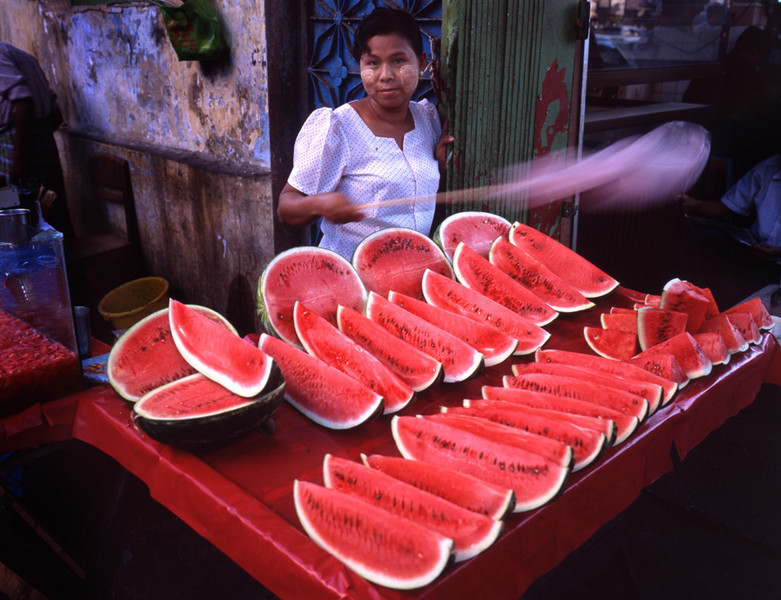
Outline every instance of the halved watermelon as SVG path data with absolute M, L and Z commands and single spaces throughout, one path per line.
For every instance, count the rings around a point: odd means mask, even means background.
M 678 387 L 676 382 L 656 374 L 651 373 L 641 367 L 623 362 L 583 353 L 555 349 L 545 350 L 536 351 L 535 360 L 540 362 L 562 363 L 608 373 L 623 378 L 640 380 L 660 385 L 664 390 L 662 405 L 668 404 L 676 393 Z
M 508 488 L 492 484 L 467 474 L 428 463 L 404 458 L 379 455 L 362 456 L 363 462 L 370 467 L 474 512 L 488 516 L 496 520 L 502 520 L 512 511 L 515 503 L 514 492 Z
M 311 311 L 302 304 L 297 302 L 294 308 L 294 321 L 297 335 L 307 352 L 336 368 L 383 396 L 385 414 L 397 412 L 409 404 L 415 393 L 410 386 L 403 381 L 379 360 L 325 319 Z
M 370 291 L 365 315 L 388 331 L 414 348 L 422 351 L 442 364 L 445 382 L 454 382 L 463 381 L 480 373 L 484 366 L 484 358 L 482 354 L 462 340 Z
M 495 241 L 491 247 L 488 258 L 491 263 L 520 283 L 555 310 L 562 312 L 577 312 L 593 307 L 594 303 L 589 300 L 564 279 L 554 273 L 538 260 L 511 243 L 507 239 L 499 237 Z
M 258 315 L 266 330 L 291 344 L 302 347 L 296 336 L 293 321 L 293 309 L 296 301 L 300 301 L 312 310 L 335 324 L 337 305 L 347 306 L 360 312 L 364 311 L 367 294 L 365 287 L 351 263 L 335 252 L 322 248 L 306 246 L 294 248 L 280 253 L 269 262 L 259 280 L 257 295 Z
M 544 408 L 535 407 L 517 402 L 511 402 L 499 400 L 479 399 L 463 399 L 463 407 L 483 411 L 496 410 L 517 412 L 537 417 L 542 417 L 550 420 L 561 421 L 574 425 L 579 428 L 591 431 L 604 436 L 606 447 L 614 444 L 616 437 L 616 427 L 615 422 L 609 419 Z
M 536 392 L 527 389 L 509 388 L 498 386 L 482 386 L 482 396 L 487 400 L 496 400 L 521 404 L 532 407 L 558 411 L 599 418 L 612 421 L 616 427 L 616 435 L 613 444 L 617 445 L 623 442 L 635 431 L 639 424 L 638 418 L 605 406 L 582 400 L 557 396 L 548 393 Z
M 760 330 L 771 330 L 775 324 L 772 317 L 767 309 L 764 305 L 759 297 L 755 297 L 732 307 L 722 312 L 729 314 L 741 312 L 747 312 L 751 314 Z
M 674 278 L 665 284 L 659 304 L 660 309 L 686 313 L 688 317 L 685 329 L 691 333 L 696 333 L 705 319 L 707 313 L 711 308 L 711 300 L 703 294 L 702 290 L 690 282 Z
M 171 333 L 177 348 L 186 361 L 202 374 L 222 385 L 235 394 L 249 398 L 259 395 L 266 388 L 271 372 L 273 362 L 267 354 L 256 346 L 247 343 L 240 337 L 202 313 L 170 298 L 169 307 L 169 317 Z
M 583 330 L 585 339 L 589 347 L 598 355 L 607 358 L 618 360 L 625 360 L 632 357 L 636 354 L 638 345 L 637 340 L 638 336 L 634 332 L 615 329 L 605 329 L 598 327 L 585 326 Z
M 420 317 L 432 324 L 454 335 L 471 346 L 483 355 L 486 366 L 491 366 L 501 363 L 514 353 L 518 345 L 518 341 L 486 323 L 481 323 L 420 300 L 395 292 L 391 292 L 388 297 L 391 302 Z
M 673 355 L 689 379 L 705 376 L 711 373 L 712 364 L 689 332 L 683 332 L 640 353 L 635 358 L 658 354 L 669 354 Z
M 184 358 L 179 351 L 171 335 L 168 306 L 142 319 L 122 334 L 112 347 L 107 361 L 107 375 L 110 384 L 118 394 L 127 400 L 135 402 L 148 392 L 162 385 L 197 372 Z M 234 327 L 220 314 L 203 306 L 189 305 L 190 307 L 203 313 L 237 336 L 238 334 Z
M 360 463 L 326 454 L 323 464 L 324 480 L 326 487 L 346 493 L 384 510 L 439 533 L 453 540 L 455 552 L 455 561 L 459 562 L 473 557 L 492 545 L 502 531 L 503 522 L 471 511 L 372 468 Z
M 475 211 L 462 211 L 451 215 L 444 219 L 434 232 L 433 239 L 443 250 L 447 257 L 452 261 L 458 243 L 462 242 L 480 255 L 487 258 L 492 244 L 497 237 L 506 237 L 511 225 L 509 221 L 502 217 L 491 213 Z
M 700 332 L 715 332 L 719 333 L 727 348 L 730 353 L 744 352 L 748 349 L 749 345 L 740 332 L 730 320 L 726 314 L 722 313 L 704 321 L 700 328 Z
M 285 397 L 289 403 L 313 421 L 330 429 L 347 429 L 355 427 L 383 412 L 383 398 L 366 386 L 315 357 L 279 339 L 264 333 L 260 338 L 259 347 L 273 357 L 284 375 L 286 382 Z
M 482 257 L 465 245 L 460 244 L 456 249 L 453 261 L 454 270 L 459 281 L 467 287 L 491 299 L 516 313 L 541 326 L 551 323 L 559 314 L 545 302 L 524 286 Z
M 396 444 L 403 457 L 419 460 L 460 471 L 513 490 L 516 497 L 514 512 L 531 510 L 549 502 L 559 495 L 565 486 L 570 470 L 540 456 L 496 441 L 486 436 L 456 428 L 445 422 L 419 417 L 401 417 L 397 415 L 392 418 L 391 429 Z
M 580 470 L 594 462 L 606 448 L 606 437 L 604 433 L 579 427 L 571 423 L 519 410 L 505 409 L 495 405 L 485 404 L 473 407 L 466 399 L 463 407 L 442 407 L 447 413 L 487 419 L 498 424 L 511 427 L 540 436 L 549 438 L 570 446 L 573 451 L 573 472 Z
M 146 394 L 133 405 L 133 422 L 142 432 L 159 442 L 189 449 L 213 447 L 225 444 L 258 429 L 272 414 L 282 400 L 285 382 L 280 370 L 274 365 L 267 391 L 263 394 L 251 399 L 235 395 L 223 386 L 198 373 L 178 379 L 158 387 Z
M 378 359 L 416 392 L 420 392 L 442 381 L 444 375 L 442 363 L 427 354 L 411 346 L 388 331 L 383 327 L 351 308 L 340 306 L 337 311 L 337 322 L 340 330 Z
M 614 290 L 619 285 L 616 280 L 568 247 L 547 235 L 527 225 L 517 222 L 512 226 L 508 235 L 509 241 L 534 257 L 544 264 L 552 271 L 566 280 L 588 298 L 603 296 Z
M 751 313 L 747 312 L 727 312 L 726 315 L 731 324 L 734 325 L 744 339 L 750 344 L 758 344 L 761 340 L 762 334 L 757 325 Z
M 453 541 L 447 537 L 344 493 L 307 482 L 295 480 L 293 492 L 296 513 L 304 530 L 315 543 L 367 580 L 386 587 L 397 589 L 416 589 L 432 582 L 446 569 L 453 557 Z
M 457 282 L 430 271 L 426 271 L 423 281 L 423 290 L 426 301 L 433 305 L 482 323 L 486 323 L 519 341 L 515 354 L 528 354 L 537 350 L 549 339 L 550 334 L 540 326 L 477 292 Z
M 709 359 L 713 365 L 727 364 L 730 360 L 731 355 L 728 350 L 721 336 L 718 332 L 705 332 L 692 334 L 695 340 Z
M 637 310 L 637 338 L 641 350 L 645 350 L 686 330 L 688 318 L 688 313 L 647 306 Z
M 636 417 L 641 423 L 648 414 L 649 402 L 643 398 L 628 392 L 595 383 L 579 378 L 538 373 L 528 373 L 517 375 L 505 375 L 502 382 L 505 387 L 522 389 L 586 401 L 608 407 L 627 415 Z
M 453 279 L 454 274 L 449 261 L 439 246 L 429 237 L 412 229 L 397 227 L 392 227 L 379 230 L 365 237 L 357 246 L 352 257 L 352 264 L 368 291 L 372 291 L 385 298 L 391 290 L 423 300 L 421 285 L 424 272 L 428 269 Z
M 631 393 L 647 400 L 649 404 L 649 414 L 653 414 L 661 405 L 664 389 L 660 384 L 647 381 L 618 376 L 613 374 L 579 366 L 550 362 L 532 362 L 534 363 L 516 364 L 512 365 L 512 372 L 514 376 L 531 373 L 539 373 L 556 376 L 573 377 Z

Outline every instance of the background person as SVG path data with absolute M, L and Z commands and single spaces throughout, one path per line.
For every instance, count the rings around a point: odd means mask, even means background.
M 366 97 L 335 108 L 316 109 L 303 125 L 294 146 L 294 166 L 279 199 L 278 216 L 283 223 L 299 227 L 307 226 L 322 217 L 320 246 L 333 250 L 349 259 L 358 243 L 367 235 L 379 229 L 392 226 L 407 227 L 428 235 L 432 225 L 441 172 L 444 168 L 447 143 L 454 141 L 441 126 L 435 106 L 425 100 L 418 102 L 411 100 L 427 62 L 417 22 L 407 13 L 397 9 L 377 8 L 364 18 L 356 32 L 352 54 L 359 65 Z M 384 206 L 382 202 L 402 198 L 417 198 L 414 202 Z M 373 206 L 359 209 L 365 203 Z

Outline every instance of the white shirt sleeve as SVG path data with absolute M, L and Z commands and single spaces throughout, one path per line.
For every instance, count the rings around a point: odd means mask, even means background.
M 299 132 L 294 147 L 294 165 L 288 180 L 288 184 L 307 195 L 336 191 L 349 160 L 349 146 L 344 139 L 342 129 L 331 108 L 319 108 L 311 113 Z

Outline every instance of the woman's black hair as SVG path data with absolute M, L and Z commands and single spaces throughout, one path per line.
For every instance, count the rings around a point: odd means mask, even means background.
M 423 45 L 419 28 L 414 18 L 404 10 L 379 7 L 363 18 L 358 27 L 355 36 L 352 51 L 352 55 L 358 64 L 363 55 L 369 53 L 368 41 L 373 37 L 379 35 L 397 34 L 409 42 L 416 56 L 420 56 L 423 52 Z

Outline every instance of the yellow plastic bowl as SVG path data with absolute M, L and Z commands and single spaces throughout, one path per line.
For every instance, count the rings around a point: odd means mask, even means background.
M 102 317 L 111 323 L 113 329 L 118 330 L 127 329 L 148 315 L 168 306 L 169 298 L 168 294 L 169 284 L 166 279 L 159 277 L 147 277 L 127 282 L 114 289 L 103 297 L 98 306 L 98 310 Z

